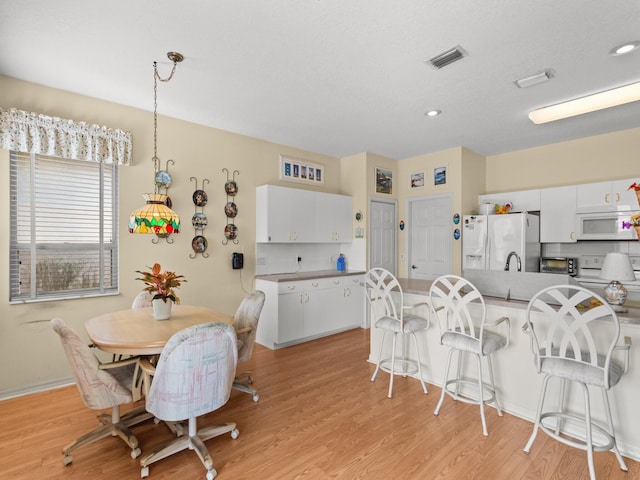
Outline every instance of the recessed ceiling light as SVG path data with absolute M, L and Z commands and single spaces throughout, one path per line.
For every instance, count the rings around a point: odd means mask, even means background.
M 613 56 L 625 55 L 632 52 L 636 50 L 640 47 L 640 41 L 634 41 L 630 42 L 626 42 L 611 49 L 609 53 Z
M 545 123 L 578 115 L 637 101 L 640 101 L 640 82 L 632 84 L 572 100 L 533 111 L 529 113 L 529 117 L 532 122 L 536 124 Z
M 441 110 L 434 109 L 434 110 L 427 111 L 424 116 L 433 117 L 437 116 L 441 114 Z

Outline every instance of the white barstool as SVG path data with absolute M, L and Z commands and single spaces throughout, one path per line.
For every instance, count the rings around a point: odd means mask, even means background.
M 422 305 L 427 306 L 426 302 L 410 305 L 404 305 L 404 297 L 402 289 L 396 277 L 387 270 L 380 268 L 373 268 L 367 273 L 366 280 L 367 299 L 370 303 L 372 311 L 375 316 L 375 327 L 383 330 L 383 337 L 380 346 L 377 364 L 371 380 L 374 381 L 380 369 L 390 374 L 388 397 L 392 398 L 394 375 L 407 376 L 417 374 L 425 394 L 427 393 L 427 388 L 423 379 L 419 344 L 416 336 L 416 332 L 427 329 L 429 325 L 428 316 L 427 318 L 404 312 L 412 310 Z M 396 357 L 396 344 L 399 335 L 402 340 L 405 335 L 413 336 L 417 358 L 417 362 L 406 357 L 404 346 L 404 341 L 402 341 L 402 356 Z M 387 332 L 393 333 L 393 340 L 391 357 L 383 359 L 382 356 L 385 339 Z
M 442 345 L 450 347 L 444 376 L 441 397 L 433 414 L 438 415 L 446 393 L 456 400 L 480 405 L 483 434 L 488 437 L 484 407 L 488 403 L 493 403 L 497 409 L 498 415 L 502 417 L 502 411 L 496 395 L 491 354 L 509 345 L 510 331 L 510 322 L 508 317 L 502 317 L 492 323 L 486 322 L 486 307 L 483 297 L 474 285 L 464 278 L 453 275 L 445 275 L 436 279 L 432 284 L 429 295 L 433 314 L 438 321 L 440 328 L 440 341 Z M 463 378 L 461 374 L 462 355 L 466 353 L 474 355 L 477 362 L 478 380 L 474 381 Z M 455 378 L 449 379 L 449 372 L 454 352 L 458 354 L 457 362 L 458 372 Z M 506 337 L 490 331 L 484 327 L 495 327 L 503 323 L 506 328 Z M 487 359 L 489 382 L 484 383 L 481 358 Z M 477 391 L 475 395 L 470 395 L 464 387 Z
M 537 293 L 529 302 L 523 332 L 531 336 L 531 346 L 537 371 L 544 374 L 533 431 L 523 451 L 529 453 L 539 429 L 560 442 L 587 452 L 588 467 L 591 480 L 596 479 L 593 458 L 593 451 L 613 451 L 623 472 L 628 470 L 617 446 L 607 391 L 618 383 L 629 366 L 630 337 L 625 338 L 625 344 L 618 345 L 620 326 L 616 313 L 604 299 L 584 287 L 571 285 L 558 285 L 546 288 Z M 565 389 L 568 381 L 580 387 L 584 401 L 584 416 L 565 410 Z M 602 393 L 607 426 L 603 427 L 592 421 L 590 397 L 588 386 L 599 388 Z M 549 382 L 554 378 L 560 379 L 560 391 L 558 408 L 543 411 Z M 612 359 L 616 352 L 623 358 L 622 362 Z

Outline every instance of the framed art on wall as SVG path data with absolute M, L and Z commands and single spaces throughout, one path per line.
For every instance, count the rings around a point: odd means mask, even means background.
M 280 155 L 280 171 L 279 178 L 282 180 L 301 183 L 322 184 L 324 183 L 324 165 L 290 157 L 284 155 Z
M 392 172 L 393 171 L 377 167 L 376 168 L 376 193 L 391 194 L 392 192 Z
M 434 185 L 442 185 L 446 184 L 446 176 L 447 170 L 446 166 L 442 166 L 434 168 Z
M 424 172 L 417 172 L 419 173 L 414 173 L 410 175 L 410 188 L 416 188 L 425 186 L 424 181 Z

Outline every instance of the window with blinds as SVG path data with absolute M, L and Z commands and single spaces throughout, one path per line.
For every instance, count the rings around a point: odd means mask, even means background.
M 117 230 L 118 169 L 117 165 L 64 159 L 37 154 L 11 152 L 10 204 L 10 302 L 53 300 L 111 294 L 118 291 L 118 253 Z

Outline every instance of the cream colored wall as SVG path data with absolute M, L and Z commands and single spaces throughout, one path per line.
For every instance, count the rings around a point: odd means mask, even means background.
M 486 193 L 492 193 L 558 186 L 628 178 L 640 176 L 640 128 L 636 128 L 602 135 L 595 136 L 487 157 L 486 162 Z
M 158 155 L 164 163 L 168 158 L 176 161 L 168 167 L 174 183 L 168 192 L 182 221 L 182 233 L 172 236 L 173 245 L 162 241 L 154 246 L 151 235 L 130 235 L 127 230 L 129 212 L 143 204 L 142 192 L 153 191 L 153 113 L 0 76 L 0 106 L 25 110 L 128 130 L 133 134 L 135 166 L 120 169 L 120 296 L 10 305 L 7 267 L 0 276 L 0 358 L 0 396 L 13 389 L 52 381 L 71 376 L 62 350 L 48 323 L 52 317 L 62 317 L 84 335 L 83 322 L 87 318 L 100 313 L 128 308 L 143 284 L 135 280 L 135 271 L 157 262 L 186 276 L 188 282 L 180 288 L 179 295 L 184 303 L 202 305 L 233 313 L 246 291 L 252 289 L 255 270 L 255 187 L 268 182 L 308 189 L 304 185 L 278 181 L 280 153 L 325 165 L 325 182 L 321 191 L 340 193 L 340 160 L 334 158 L 161 116 L 158 120 Z M 198 177 L 200 187 L 205 177 L 211 182 L 205 186 L 209 200 L 204 209 L 210 223 L 203 232 L 208 241 L 209 258 L 189 258 L 194 231 L 190 222 L 195 209 L 191 198 L 196 185 L 188 179 Z M 238 244 L 223 245 L 226 218 L 223 211 L 226 198 L 222 168 L 237 170 L 238 194 L 234 200 L 238 206 L 238 215 L 234 220 L 239 229 Z M 0 150 L 0 183 L 3 199 L 0 203 L 0 215 L 5 219 L 5 227 L 0 234 L 0 256 L 9 259 L 9 156 L 7 150 Z M 230 258 L 233 251 L 245 252 L 245 268 L 240 271 L 231 269 Z
M 485 193 L 486 161 L 485 157 L 478 154 L 467 149 L 462 148 L 462 162 L 461 195 L 461 215 L 478 213 L 478 195 Z
M 365 152 L 359 154 L 342 158 L 340 163 L 341 167 L 341 193 L 352 196 L 352 219 L 353 224 L 352 229 L 352 234 L 355 239 L 355 229 L 359 227 L 363 229 L 365 237 L 367 237 L 367 230 L 366 228 L 368 215 L 359 222 L 355 221 L 355 213 L 359 211 L 366 216 L 368 206 L 367 187 L 367 176 L 361 173 L 366 171 L 366 166 L 367 156 Z
M 478 193 L 509 191 L 620 178 L 640 177 L 640 128 L 493 156 L 485 158 L 462 147 L 397 161 L 368 152 L 338 159 L 161 116 L 158 127 L 158 153 L 163 162 L 170 158 L 177 162 L 169 168 L 175 182 L 169 192 L 176 210 L 182 217 L 182 233 L 172 237 L 176 243 L 152 245 L 150 236 L 127 234 L 127 213 L 143 204 L 141 194 L 153 189 L 152 166 L 153 117 L 152 113 L 0 76 L 0 105 L 129 130 L 133 133 L 135 166 L 121 168 L 120 197 L 120 280 L 121 294 L 117 296 L 9 306 L 8 271 L 0 276 L 0 363 L 5 366 L 0 373 L 0 397 L 13 389 L 51 382 L 71 375 L 60 347 L 47 322 L 54 316 L 61 316 L 82 333 L 84 320 L 92 315 L 129 307 L 141 284 L 135 281 L 135 271 L 156 262 L 185 275 L 189 281 L 179 290 L 183 302 L 210 306 L 232 314 L 246 289 L 252 288 L 255 262 L 255 186 L 268 183 L 304 188 L 308 186 L 278 181 L 279 157 L 280 153 L 325 164 L 325 182 L 322 191 L 350 194 L 354 197 L 354 212 L 361 209 L 364 215 L 363 227 L 367 235 L 369 198 L 376 197 L 398 199 L 398 220 L 405 219 L 407 198 L 450 192 L 454 193 L 454 212 L 475 213 Z M 190 259 L 192 231 L 190 220 L 193 212 L 191 176 L 211 181 L 205 187 L 210 199 L 204 210 L 210 220 L 205 235 L 209 242 L 209 258 Z M 235 199 L 238 206 L 239 245 L 222 245 L 225 217 L 222 208 L 226 200 L 223 187 L 226 176 L 221 169 L 238 170 L 239 193 Z M 9 181 L 8 152 L 0 149 L 0 185 L 5 199 L 0 204 L 2 218 L 9 219 Z M 391 195 L 376 194 L 375 189 L 375 166 L 393 171 L 393 191 Z M 447 165 L 447 185 L 433 187 L 433 167 Z M 230 256 L 233 251 L 245 252 L 245 268 L 241 272 L 230 269 Z M 414 190 L 409 188 L 409 174 L 424 170 L 426 186 Z M 9 257 L 9 229 L 0 230 L 0 256 Z M 454 271 L 460 271 L 460 242 L 454 242 Z M 406 232 L 397 231 L 399 251 L 406 254 Z M 406 275 L 406 267 L 400 264 L 399 275 Z

